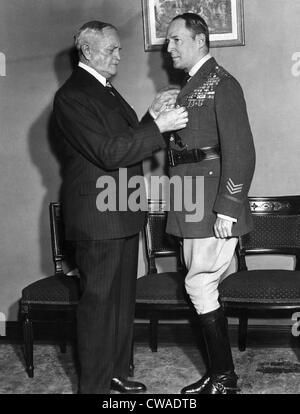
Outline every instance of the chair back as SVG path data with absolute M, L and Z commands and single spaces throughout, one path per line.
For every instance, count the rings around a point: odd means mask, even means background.
M 55 270 L 55 274 L 63 274 L 63 261 L 65 257 L 64 246 L 64 233 L 62 215 L 61 210 L 61 206 L 59 202 L 51 202 L 49 205 L 50 224 L 51 234 L 51 239 L 52 253 Z
M 167 213 L 165 210 L 165 203 L 161 200 L 148 200 L 149 208 L 146 225 L 144 229 L 144 236 L 148 266 L 148 273 L 157 273 L 157 269 L 155 261 L 156 258 L 173 256 L 177 258 L 177 265 L 179 269 L 182 267 L 180 258 L 181 256 L 181 252 L 179 240 L 175 237 L 166 233 Z
M 300 196 L 282 196 L 278 197 L 249 197 L 250 206 L 254 222 L 254 227 L 253 231 L 240 237 L 238 249 L 239 270 L 247 270 L 244 258 L 246 254 L 284 254 L 295 255 L 296 259 L 296 270 L 299 270 L 300 258 Z

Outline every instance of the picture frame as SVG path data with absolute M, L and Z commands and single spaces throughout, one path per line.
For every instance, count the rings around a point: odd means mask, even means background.
M 164 45 L 167 28 L 170 22 L 176 15 L 188 12 L 196 13 L 202 16 L 206 21 L 209 27 L 210 35 L 210 43 L 211 47 L 237 46 L 241 46 L 245 45 L 244 23 L 244 7 L 243 0 L 142 0 L 142 6 L 144 30 L 144 39 L 145 51 L 161 50 L 162 46 Z

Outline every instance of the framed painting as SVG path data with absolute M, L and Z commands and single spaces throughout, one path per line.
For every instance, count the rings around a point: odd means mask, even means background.
M 159 50 L 164 43 L 168 26 L 170 22 L 176 15 L 188 12 L 199 14 L 205 20 L 209 27 L 211 47 L 236 46 L 245 44 L 244 39 L 244 13 L 243 0 L 142 0 L 142 4 L 144 28 L 145 51 Z

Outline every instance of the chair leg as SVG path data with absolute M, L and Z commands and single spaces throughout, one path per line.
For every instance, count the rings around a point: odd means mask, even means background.
M 58 324 L 58 328 L 59 344 L 61 353 L 66 353 L 67 349 L 66 344 L 66 327 L 65 320 L 62 316 L 57 322 Z
M 240 351 L 242 352 L 246 350 L 247 337 L 248 319 L 247 313 L 242 313 L 239 318 L 238 338 L 238 346 Z
M 157 316 L 152 315 L 150 318 L 150 348 L 152 352 L 157 352 L 157 348 L 158 332 L 158 320 Z
M 33 355 L 33 324 L 31 319 L 26 315 L 23 322 L 23 329 L 24 349 L 24 353 L 26 366 L 26 370 L 29 377 L 29 378 L 33 378 L 34 376 Z

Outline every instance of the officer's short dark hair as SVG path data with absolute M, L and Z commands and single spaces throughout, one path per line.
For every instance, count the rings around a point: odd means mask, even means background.
M 179 19 L 183 19 L 185 22 L 187 30 L 188 29 L 193 33 L 194 37 L 194 39 L 197 34 L 203 33 L 205 36 L 205 41 L 208 51 L 210 46 L 209 35 L 209 30 L 207 24 L 203 18 L 199 15 L 194 13 L 184 13 L 175 17 L 174 17 L 172 21 L 178 20 Z

